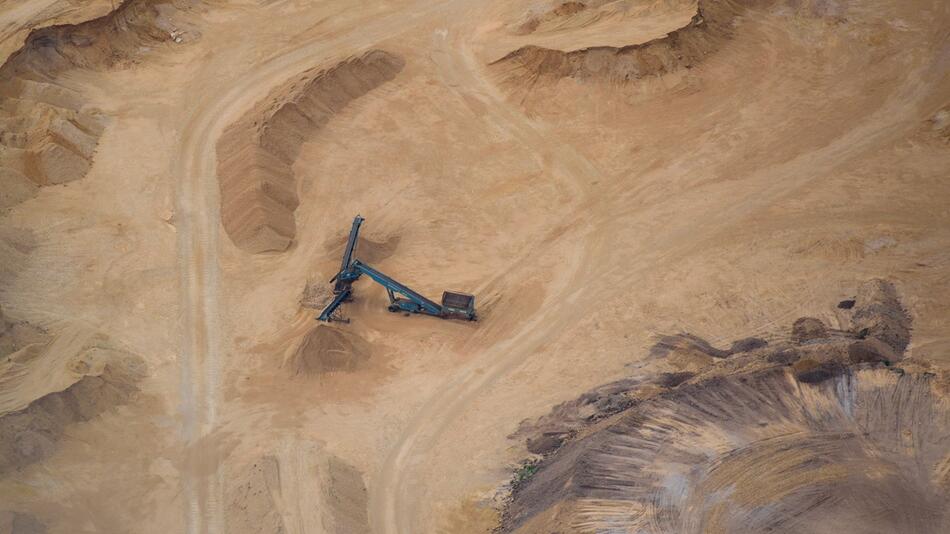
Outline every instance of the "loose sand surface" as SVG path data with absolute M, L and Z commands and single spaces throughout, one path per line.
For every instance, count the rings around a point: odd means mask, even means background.
M 0 0 L 0 533 L 358 533 L 617 532 L 854 531 L 942 531 L 950 477 L 947 370 L 950 363 L 950 4 L 943 0 L 391 0 L 142 0 L 108 1 Z M 386 290 L 363 277 L 342 312 L 350 323 L 317 324 L 354 215 L 366 217 L 356 256 L 431 298 L 451 289 L 476 295 L 477 323 L 388 313 Z M 850 491 L 851 499 L 818 498 Z

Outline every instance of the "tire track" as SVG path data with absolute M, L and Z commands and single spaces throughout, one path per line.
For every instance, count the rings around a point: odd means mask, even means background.
M 185 511 L 186 530 L 189 534 L 222 532 L 221 479 L 217 456 L 201 441 L 213 433 L 217 425 L 221 368 L 218 290 L 220 270 L 218 264 L 220 217 L 216 170 L 215 144 L 226 126 L 241 112 L 266 95 L 270 88 L 300 72 L 346 52 L 352 54 L 410 30 L 457 3 L 456 1 L 435 4 L 420 0 L 373 20 L 360 19 L 354 22 L 358 30 L 312 40 L 288 53 L 266 60 L 246 77 L 237 81 L 219 98 L 206 98 L 197 105 L 186 120 L 181 139 L 171 165 L 171 173 L 179 179 L 176 200 L 178 223 L 178 244 L 182 343 L 179 357 L 180 381 L 181 436 L 185 446 L 185 459 L 181 482 Z
M 440 437 L 477 396 L 517 368 L 556 334 L 563 331 L 590 308 L 596 297 L 607 295 L 602 287 L 582 298 L 578 288 L 586 286 L 592 277 L 614 274 L 620 267 L 602 268 L 602 259 L 610 257 L 610 219 L 629 214 L 634 198 L 614 185 L 599 191 L 600 203 L 591 194 L 590 182 L 601 179 L 596 167 L 566 143 L 559 142 L 556 135 L 511 107 L 479 70 L 473 55 L 465 49 L 463 36 L 448 44 L 447 37 L 455 33 L 443 31 L 434 59 L 448 86 L 483 105 L 477 111 L 512 134 L 519 142 L 541 154 L 562 177 L 570 178 L 582 192 L 581 203 L 564 219 L 585 226 L 581 251 L 565 268 L 561 278 L 553 284 L 538 314 L 521 327 L 517 335 L 487 348 L 442 385 L 415 414 L 389 454 L 372 489 L 370 518 L 375 532 L 408 534 L 423 531 L 415 522 L 423 496 L 412 492 L 412 471 L 438 443 Z M 635 252 L 641 262 L 626 266 L 628 279 L 688 256 L 704 243 L 731 231 L 756 212 L 820 179 L 822 169 L 829 172 L 877 144 L 900 137 L 913 123 L 906 112 L 929 93 L 929 85 L 915 82 L 929 78 L 921 68 L 919 74 L 897 88 L 883 109 L 856 122 L 853 128 L 824 147 L 804 153 L 789 162 L 755 172 L 749 179 L 769 177 L 725 209 L 710 205 L 692 214 L 693 219 L 711 221 L 699 229 L 691 224 L 672 227 L 658 235 L 645 236 Z M 751 331 L 760 331 L 765 325 L 750 326 Z M 558 301 L 572 306 L 550 306 Z M 514 276 L 510 270 L 503 276 Z
M 412 478 L 408 473 L 437 443 L 438 439 L 476 396 L 514 370 L 551 338 L 551 333 L 561 331 L 577 319 L 568 307 L 549 306 L 557 301 L 571 301 L 577 297 L 577 290 L 600 267 L 594 260 L 607 252 L 607 233 L 601 230 L 606 218 L 597 214 L 579 217 L 576 211 L 565 215 L 562 221 L 552 223 L 552 228 L 570 220 L 582 228 L 558 237 L 558 241 L 577 239 L 577 253 L 565 261 L 567 268 L 562 269 L 558 279 L 547 285 L 549 290 L 540 309 L 553 312 L 537 314 L 522 327 L 518 335 L 491 346 L 441 386 L 416 413 L 388 456 L 371 491 L 370 518 L 375 532 L 390 534 L 420 532 L 418 526 L 413 524 L 418 504 L 408 486 Z M 472 98 L 483 106 L 473 111 L 502 128 L 549 163 L 549 168 L 576 189 L 582 206 L 590 202 L 592 183 L 602 179 L 600 171 L 584 157 L 509 105 L 493 85 L 481 75 L 475 58 L 460 39 L 450 43 L 448 29 L 437 33 L 436 52 L 433 59 L 449 87 Z M 486 284 L 490 286 L 519 270 L 530 269 L 521 261 L 515 261 L 511 270 L 506 270 Z

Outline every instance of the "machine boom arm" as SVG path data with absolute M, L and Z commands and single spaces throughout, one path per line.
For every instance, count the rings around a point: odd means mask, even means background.
M 358 214 L 354 219 L 342 259 L 340 271 L 329 281 L 334 284 L 334 297 L 321 313 L 318 319 L 322 321 L 332 321 L 334 312 L 345 302 L 352 298 L 352 284 L 365 274 L 381 285 L 386 288 L 390 301 L 389 310 L 394 312 L 421 313 L 444 318 L 460 318 L 470 320 L 476 320 L 473 295 L 449 291 L 443 292 L 441 305 L 429 299 L 385 274 L 354 258 L 360 228 L 365 219 Z M 396 293 L 406 298 L 396 297 Z
M 351 293 L 351 289 L 347 288 L 337 294 L 331 302 L 327 305 L 318 318 L 321 321 L 330 321 L 332 315 L 340 305 L 350 297 Z
M 345 271 L 349 269 L 354 251 L 356 246 L 359 231 L 361 225 L 365 219 L 358 214 L 354 219 L 343 257 L 340 272 Z
M 379 271 L 363 263 L 358 260 L 354 260 L 352 267 L 359 272 L 368 276 L 391 292 L 398 293 L 406 297 L 417 304 L 426 312 L 432 315 L 441 315 L 442 309 L 440 305 L 427 298 Z

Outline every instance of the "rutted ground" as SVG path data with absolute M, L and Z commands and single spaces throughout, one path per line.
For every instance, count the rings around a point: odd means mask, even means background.
M 107 40 L 138 44 L 115 65 L 56 72 L 55 82 L 75 92 L 82 113 L 97 108 L 107 118 L 84 177 L 59 187 L 33 188 L 0 215 L 0 299 L 13 335 L 2 344 L 29 356 L 75 326 L 145 360 L 144 376 L 102 411 L 74 410 L 42 458 L 0 476 L 0 526 L 51 531 L 236 532 L 483 532 L 493 527 L 506 483 L 530 451 L 568 450 L 588 412 L 540 437 L 508 439 L 514 426 L 605 382 L 612 391 L 583 410 L 626 410 L 630 386 L 678 402 L 677 391 L 700 397 L 713 374 L 776 368 L 768 381 L 728 386 L 736 393 L 811 387 L 816 400 L 833 407 L 852 383 L 867 391 L 905 384 L 881 364 L 835 365 L 857 343 L 848 312 L 827 305 L 850 296 L 857 281 L 883 276 L 894 280 L 913 319 L 914 337 L 899 365 L 910 376 L 948 355 L 947 179 L 946 3 L 935 0 L 703 1 L 672 0 L 501 2 L 399 0 L 382 3 L 263 1 L 125 2 L 176 16 L 150 40 L 135 40 L 136 25 L 100 28 L 107 42 L 90 37 L 81 54 L 113 49 Z M 369 219 L 358 256 L 431 297 L 446 289 L 475 292 L 481 320 L 473 324 L 388 314 L 385 291 L 364 279 L 344 311 L 350 324 L 313 325 L 353 214 Z M 716 515 L 715 504 L 674 491 L 660 516 L 707 524 L 767 520 L 753 504 Z M 826 329 L 837 347 L 786 368 L 761 357 L 777 345 L 805 346 L 773 334 L 802 314 L 818 318 L 796 323 L 796 340 Z M 58 372 L 24 374 L 24 385 L 53 377 L 23 398 L 68 393 L 88 380 L 68 372 L 69 352 L 45 352 Z M 382 76 L 347 75 L 365 57 L 385 57 Z M 826 480 L 865 492 L 878 482 L 836 478 L 836 464 Z M 519 50 L 545 50 L 541 62 L 497 60 Z M 580 509 L 597 522 L 618 507 L 587 502 Z M 913 479 L 887 494 L 901 503 L 920 486 Z M 898 349 L 858 350 L 859 359 Z M 658 333 L 664 340 L 653 354 L 646 349 Z M 743 436 L 772 431 L 746 424 Z M 789 511 L 801 501 L 776 499 Z M 243 210 L 259 202 L 275 210 Z M 747 454 L 729 465 L 749 465 Z
M 0 94 L 4 97 L 0 112 L 0 209 L 15 205 L 33 196 L 37 187 L 66 183 L 82 178 L 89 170 L 106 120 L 100 113 L 87 105 L 81 91 L 64 86 L 58 80 L 69 71 L 120 68 L 139 61 L 148 49 L 170 41 L 180 42 L 195 38 L 174 20 L 181 6 L 197 3 L 136 1 L 123 3 L 120 8 L 99 18 L 76 24 L 53 26 L 32 31 L 21 49 L 11 55 L 0 68 Z

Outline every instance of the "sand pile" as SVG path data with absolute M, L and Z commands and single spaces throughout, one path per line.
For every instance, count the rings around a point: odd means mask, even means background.
M 0 337 L 0 345 L 4 350 L 0 364 L 0 475 L 47 457 L 53 453 L 68 424 L 89 420 L 112 407 L 126 403 L 137 390 L 136 383 L 145 375 L 144 365 L 140 358 L 110 346 L 106 338 L 78 328 L 68 328 L 54 337 L 23 322 L 14 322 Z
M 226 517 L 228 532 L 279 533 L 285 532 L 282 518 L 275 502 L 275 494 L 280 492 L 280 470 L 278 460 L 272 456 L 265 456 L 241 469 L 231 480 L 231 486 L 228 492 L 228 513 Z
M 0 511 L 0 534 L 46 534 L 48 531 L 45 525 L 32 515 L 25 513 L 6 511 Z
M 512 89 L 527 90 L 534 84 L 555 81 L 562 78 L 593 79 L 623 83 L 650 76 L 655 76 L 698 65 L 701 61 L 734 35 L 737 19 L 749 7 L 771 5 L 776 0 L 699 0 L 697 13 L 687 25 L 660 38 L 643 43 L 620 47 L 601 46 L 569 51 L 558 50 L 529 45 L 513 51 L 492 64 L 502 84 Z M 578 7 L 567 8 L 572 14 L 581 11 Z
M 0 111 L 0 209 L 13 206 L 32 197 L 40 186 L 69 182 L 84 177 L 89 170 L 104 123 L 103 117 L 95 111 L 85 110 L 79 94 L 66 88 L 41 81 L 16 78 L 0 83 L 0 94 L 3 98 Z
M 371 352 L 369 344 L 358 336 L 346 330 L 339 329 L 331 325 L 321 323 L 316 325 L 305 335 L 297 349 L 288 357 L 284 364 L 292 375 L 312 375 L 340 371 L 352 371 L 358 368 L 361 364 L 369 359 Z
M 15 205 L 33 196 L 39 186 L 69 182 L 84 177 L 89 170 L 105 121 L 101 114 L 87 107 L 81 94 L 61 85 L 56 78 L 70 69 L 103 69 L 130 65 L 140 60 L 148 50 L 166 41 L 180 42 L 195 36 L 175 16 L 178 11 L 196 2 L 165 0 L 129 0 L 106 16 L 78 24 L 53 26 L 32 31 L 21 49 L 13 53 L 0 70 L 0 209 Z
M 136 382 L 143 377 L 142 361 L 132 356 L 123 360 L 106 364 L 99 375 L 87 375 L 62 391 L 46 395 L 33 402 L 25 409 L 0 416 L 0 475 L 46 458 L 54 452 L 68 425 L 89 420 L 110 409 L 128 402 L 137 391 Z
M 525 15 L 524 19 L 514 24 L 511 29 L 512 33 L 520 35 L 527 35 L 554 25 L 567 18 L 587 10 L 590 6 L 586 3 L 574 1 L 567 1 L 558 4 L 552 8 L 539 12 L 530 12 Z
M 9 365 L 13 360 L 9 356 L 31 345 L 42 345 L 48 343 L 50 338 L 46 332 L 39 328 L 24 321 L 18 321 L 3 314 L 2 308 L 0 308 L 0 368 Z
M 292 532 L 334 533 L 368 532 L 366 487 L 359 471 L 340 459 L 326 452 L 318 445 L 308 442 L 285 442 L 279 449 L 235 470 L 234 476 L 228 476 L 229 486 L 226 492 L 226 532 L 237 534 Z
M 947 377 L 901 361 L 910 324 L 889 283 L 874 281 L 859 292 L 851 330 L 797 341 L 782 341 L 717 360 L 700 372 L 671 374 L 644 381 L 618 381 L 558 407 L 547 416 L 520 429 L 534 451 L 543 455 L 538 464 L 528 464 L 520 471 L 504 521 L 504 532 L 921 532 L 947 532 L 950 522 L 946 507 L 950 485 L 947 450 L 950 439 L 950 401 Z
M 373 50 L 358 57 L 348 59 L 328 69 L 310 71 L 278 88 L 224 132 L 217 146 L 219 179 L 224 227 L 235 245 L 248 252 L 284 251 L 292 243 L 296 231 L 294 212 L 298 204 L 297 187 L 292 168 L 303 143 L 352 102 L 395 77 L 404 65 L 403 59 L 383 51 Z

